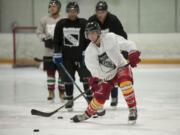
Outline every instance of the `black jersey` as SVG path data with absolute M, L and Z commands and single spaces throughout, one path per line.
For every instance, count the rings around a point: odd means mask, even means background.
M 82 53 L 86 48 L 88 46 L 89 42 L 86 38 L 85 40 L 85 33 L 84 35 L 85 28 L 87 21 L 87 20 L 82 18 L 78 18 L 75 20 L 73 20 L 73 21 L 68 18 L 64 18 L 66 19 L 61 19 L 56 25 L 54 35 L 55 51 L 61 51 L 64 59 L 81 59 L 82 55 Z
M 126 39 L 127 39 L 127 35 L 123 28 L 122 24 L 121 23 L 118 18 L 114 15 L 108 12 L 105 20 L 103 24 L 100 22 L 96 16 L 96 15 L 91 16 L 88 21 L 97 21 L 99 24 L 101 28 L 102 33 L 105 32 L 112 32 L 125 38 Z

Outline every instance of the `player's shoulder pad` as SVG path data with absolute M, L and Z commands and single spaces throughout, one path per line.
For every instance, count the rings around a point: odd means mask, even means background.
M 116 38 L 116 34 L 112 32 L 110 32 L 108 33 L 102 34 L 103 39 L 111 41 L 112 40 L 115 38 Z
M 103 34 L 102 33 L 102 37 L 101 37 L 103 44 L 104 42 L 104 46 L 107 50 L 107 47 L 109 49 L 113 47 L 113 46 L 117 44 L 116 43 L 117 39 L 116 41 L 117 37 L 116 34 L 115 34 L 111 32 Z
M 103 34 L 105 40 L 110 41 L 121 40 L 125 40 L 125 38 L 120 35 L 118 35 L 112 32 L 107 33 Z

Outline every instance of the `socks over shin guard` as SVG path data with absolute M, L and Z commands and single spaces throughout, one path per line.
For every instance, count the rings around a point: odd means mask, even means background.
M 55 87 L 55 78 L 51 77 L 48 77 L 47 82 L 48 90 L 50 91 L 54 91 Z
M 120 82 L 120 87 L 121 89 L 125 99 L 129 108 L 131 108 L 135 106 L 136 106 L 135 92 L 134 91 L 132 81 L 131 81 L 127 79 L 122 79 Z
M 47 71 L 47 82 L 48 90 L 50 91 L 54 91 L 55 87 L 55 71 L 54 70 L 52 71 Z
M 97 111 L 102 109 L 105 102 L 105 100 L 99 100 L 94 97 L 92 101 L 90 103 L 86 110 L 86 115 L 87 113 L 88 117 L 90 117 L 96 113 Z
M 63 92 L 61 93 L 65 92 L 65 87 L 64 82 L 61 82 L 63 81 L 59 79 L 58 82 L 58 86 L 59 92 Z

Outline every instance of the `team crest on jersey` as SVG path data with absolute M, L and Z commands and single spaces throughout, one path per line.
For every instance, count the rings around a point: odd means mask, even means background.
M 116 67 L 114 63 L 112 61 L 107 55 L 106 52 L 98 56 L 99 61 L 101 69 L 103 72 L 107 73 L 115 69 Z
M 54 36 L 54 32 L 55 26 L 57 24 L 47 24 L 46 27 L 48 33 L 53 37 Z
M 80 28 L 63 28 L 64 38 L 64 44 L 65 46 L 74 47 L 78 47 L 79 46 L 80 34 Z

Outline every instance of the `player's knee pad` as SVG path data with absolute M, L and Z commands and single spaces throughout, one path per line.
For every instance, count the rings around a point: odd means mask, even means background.
M 94 96 L 96 99 L 107 100 L 108 99 L 111 92 L 114 87 L 114 85 L 113 85 L 109 82 L 104 82 L 106 83 L 99 84 L 97 88 L 96 87 L 96 91 L 95 89 L 94 91 L 93 94 L 94 92 Z
M 122 82 L 122 80 L 126 79 L 130 80 L 133 84 L 133 76 L 132 71 L 130 67 L 127 67 L 125 68 L 121 71 L 117 73 L 116 78 L 117 76 L 118 83 Z

